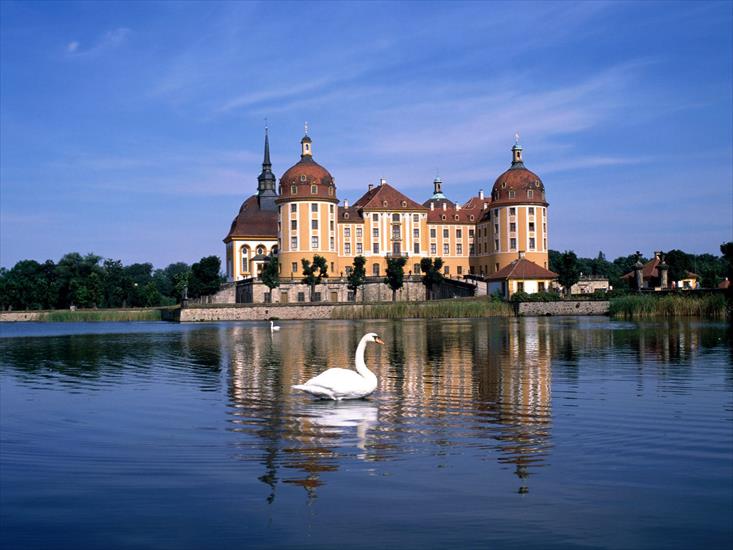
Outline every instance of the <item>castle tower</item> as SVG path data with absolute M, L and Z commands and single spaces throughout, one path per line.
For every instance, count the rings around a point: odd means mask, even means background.
M 328 171 L 313 160 L 312 139 L 307 135 L 307 130 L 301 141 L 301 160 L 285 172 L 280 180 L 280 195 L 275 201 L 278 207 L 278 234 L 281 245 L 279 252 L 280 275 L 284 279 L 302 279 L 302 270 L 301 259 L 312 260 L 315 254 L 326 258 L 329 276 L 333 277 L 336 273 L 338 262 L 338 252 L 336 226 L 338 201 L 334 179 Z
M 268 130 L 266 126 L 265 132 L 264 156 L 262 166 L 262 171 L 258 177 L 258 203 L 261 210 L 273 211 L 276 209 L 275 200 L 277 198 L 276 185 L 276 177 L 272 170 L 272 165 L 270 160 L 269 141 Z
M 493 186 L 490 206 L 477 228 L 482 241 L 479 246 L 488 252 L 483 263 L 478 270 L 487 276 L 498 271 L 518 258 L 521 252 L 528 260 L 548 270 L 548 227 L 547 204 L 544 184 L 536 174 L 526 168 L 523 161 L 523 149 L 516 134 L 512 154 L 512 162 L 510 168 L 498 177 Z

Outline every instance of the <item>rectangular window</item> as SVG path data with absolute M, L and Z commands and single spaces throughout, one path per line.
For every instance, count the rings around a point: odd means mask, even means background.
M 332 214 L 334 214 L 334 206 L 332 203 L 329 207 L 329 212 Z M 331 189 L 333 188 L 329 188 L 329 191 L 333 190 Z
M 297 301 L 300 302 L 305 302 L 305 293 L 303 292 L 298 292 L 297 297 Z
M 430 254 L 434 256 L 437 254 L 437 248 L 435 243 L 431 243 L 430 246 Z
M 291 220 L 291 230 L 297 230 L 297 220 Z
M 357 227 L 356 230 L 356 237 L 358 238 L 362 238 L 362 229 L 361 227 Z
M 543 242 L 543 250 L 546 250 L 547 248 L 547 239 L 544 239 Z
M 456 239 L 462 239 L 462 230 L 460 229 L 456 229 Z
M 527 190 L 527 198 L 529 199 L 533 198 L 533 190 Z
M 372 216 L 372 220 L 374 223 L 378 223 L 379 221 L 379 214 L 375 213 Z
M 319 245 L 318 242 L 318 238 L 317 236 L 313 236 L 311 242 L 311 248 L 314 249 L 318 249 Z
M 449 255 L 449 244 L 445 243 L 443 246 L 443 255 Z
M 469 238 L 473 238 L 474 236 L 474 231 L 473 229 L 469 229 Z
M 516 250 L 516 238 L 511 238 L 510 241 L 510 250 Z
M 538 291 L 541 292 L 545 292 L 545 283 L 544 281 L 540 281 L 539 283 L 538 281 Z
M 298 247 L 298 242 L 297 237 L 291 237 L 291 250 L 296 250 Z
M 535 248 L 535 239 L 534 237 L 530 237 L 529 240 L 529 248 L 530 250 L 534 250 Z
M 534 207 L 529 207 L 528 210 L 528 214 L 531 216 L 535 215 L 535 211 Z
M 361 242 L 360 242 L 356 244 L 356 250 L 357 254 L 362 254 L 363 250 L 363 247 Z
M 508 193 L 508 198 L 511 198 L 509 199 L 515 198 L 516 192 L 514 190 L 510 190 Z
M 420 265 L 419 263 L 415 263 L 414 265 L 413 263 L 413 274 L 419 274 L 421 271 Z
M 444 268 L 444 275 L 449 275 L 450 273 L 450 269 L 448 265 L 445 265 Z
M 401 238 L 400 226 L 393 226 L 392 229 L 392 238 L 393 240 L 397 240 Z
M 529 230 L 530 232 L 534 232 L 535 230 L 535 223 L 533 222 L 529 222 Z
M 546 227 L 546 223 L 543 223 L 543 233 L 547 234 L 546 233 L 547 231 Z
M 469 245 L 469 253 L 470 255 L 474 255 L 475 251 L 475 248 L 473 243 Z
M 511 207 L 509 212 L 510 216 L 512 216 L 516 215 L 516 209 L 515 207 Z
M 318 185 L 311 185 L 311 193 L 313 194 L 317 194 L 318 191 L 317 186 Z
M 400 214 L 396 213 L 393 213 L 392 216 L 392 221 L 398 223 L 400 222 Z
M 375 254 L 379 254 L 379 244 L 377 243 L 373 243 L 373 253 Z
M 297 194 L 297 186 L 295 185 L 291 185 L 291 194 Z
M 516 223 L 514 222 L 510 222 L 510 232 L 516 232 Z
M 348 277 L 353 271 L 353 267 L 351 266 L 346 266 L 345 269 L 345 273 Z
M 375 276 L 379 276 L 380 267 L 378 263 L 374 263 L 372 266 L 372 274 Z
M 400 256 L 401 254 L 401 243 L 399 242 L 393 242 L 393 251 L 392 251 L 394 256 Z
M 297 204 L 295 203 L 291 203 L 290 208 L 291 213 L 296 213 L 297 211 Z
M 379 229 L 375 227 L 374 229 L 373 227 L 373 238 L 378 238 L 379 236 Z
M 487 235 L 488 227 L 486 226 L 485 225 L 483 229 L 484 237 L 488 236 Z M 496 227 L 498 227 L 497 225 Z
M 350 227 L 345 227 L 344 230 L 344 235 L 346 238 L 350 238 L 351 236 L 351 232 Z
M 463 267 L 461 266 L 457 266 L 457 273 L 458 275 L 462 275 L 463 273 Z
M 413 222 L 415 223 L 419 223 L 420 219 L 420 218 L 419 214 L 413 214 Z
M 293 273 L 297 273 L 298 271 L 298 266 L 297 262 L 292 262 L 291 267 L 292 274 Z
M 420 235 L 420 231 L 418 228 L 414 228 L 413 231 L 413 236 L 415 239 L 419 239 Z
M 497 253 L 499 250 L 499 239 L 495 240 L 495 247 L 494 249 Z
M 462 249 L 462 244 L 458 243 L 457 245 L 456 243 L 456 253 L 457 255 L 461 255 L 463 254 Z
M 430 231 L 430 238 L 436 238 L 436 230 L 435 228 L 431 228 Z
M 311 203 L 311 212 L 313 213 L 317 213 L 318 211 L 318 203 Z
M 318 229 L 318 220 L 316 219 L 312 219 L 311 222 L 311 229 Z
M 333 231 L 334 229 L 334 222 L 332 219 L 330 222 L 330 230 Z
M 443 229 L 443 237 L 444 239 L 448 239 L 449 237 L 449 230 L 447 229 Z
M 419 254 L 420 252 L 420 243 L 416 243 L 413 243 L 413 251 L 415 254 Z
M 499 234 L 499 226 L 500 225 L 496 224 L 494 226 L 494 234 L 497 235 Z
M 329 247 L 331 251 L 335 250 L 335 240 L 333 236 L 332 235 L 329 239 Z M 332 270 L 333 272 L 333 267 Z
M 524 290 L 524 284 L 522 281 L 518 281 L 520 282 L 517 282 L 517 292 L 523 292 Z

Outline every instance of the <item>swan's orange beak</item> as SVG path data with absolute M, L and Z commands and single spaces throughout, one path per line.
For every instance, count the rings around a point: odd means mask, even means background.
M 376 336 L 374 340 L 375 343 L 382 345 L 384 345 L 384 342 L 380 337 Z

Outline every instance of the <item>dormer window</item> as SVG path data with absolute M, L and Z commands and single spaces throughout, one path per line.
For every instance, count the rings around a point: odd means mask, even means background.
M 441 220 L 446 220 L 446 216 L 444 214 L 442 215 L 441 216 Z
M 291 194 L 297 194 L 297 186 L 295 185 L 291 185 Z
M 329 186 L 328 189 L 328 194 L 329 196 L 333 196 L 334 190 L 333 192 L 333 187 Z
M 386 201 L 387 200 L 383 201 L 383 207 L 387 207 L 388 206 L 388 202 Z
M 349 213 L 347 212 L 346 211 L 343 215 L 344 219 L 348 219 L 349 217 Z
M 474 215 L 470 215 L 470 221 L 474 221 Z
M 318 190 L 317 185 L 311 185 L 311 193 L 313 194 L 317 194 Z
M 532 191 L 531 189 L 527 191 L 527 198 L 531 199 L 532 197 L 533 199 L 533 189 Z
M 403 207 L 407 207 L 407 202 L 403 200 L 401 203 L 402 208 Z
M 511 189 L 508 193 L 508 196 L 510 199 L 515 198 L 516 192 L 512 190 Z
M 459 219 L 459 215 L 455 214 L 454 216 L 454 220 L 458 221 Z
M 306 182 L 307 180 L 307 176 L 305 175 L 301 175 L 300 177 L 300 181 L 302 182 Z
M 501 186 L 503 190 L 504 189 L 506 188 L 506 182 L 503 182 Z

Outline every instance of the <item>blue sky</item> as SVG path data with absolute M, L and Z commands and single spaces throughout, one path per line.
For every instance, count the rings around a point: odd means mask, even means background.
M 490 190 L 496 177 L 509 166 L 514 132 L 520 131 L 526 165 L 543 179 L 549 196 L 550 247 L 593 257 L 602 249 L 608 257 L 675 248 L 697 253 L 719 253 L 719 244 L 733 238 L 733 2 L 410 3 L 122 3 L 0 2 L 0 264 L 7 267 L 24 258 L 58 260 L 66 251 L 92 252 L 127 262 L 148 261 L 159 267 L 223 252 L 222 240 L 242 201 L 254 192 L 262 158 L 264 118 L 269 121 L 273 169 L 277 177 L 298 160 L 304 120 L 309 122 L 315 159 L 334 174 L 340 198 L 354 200 L 381 176 L 420 203 L 430 195 L 437 170 L 450 199 L 463 201 L 481 189 Z

